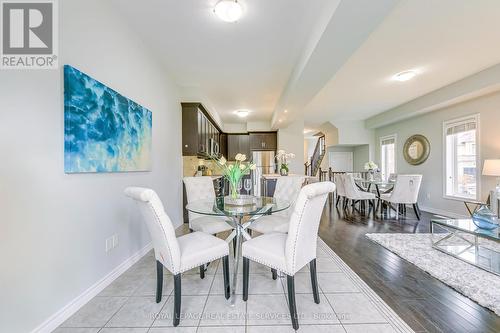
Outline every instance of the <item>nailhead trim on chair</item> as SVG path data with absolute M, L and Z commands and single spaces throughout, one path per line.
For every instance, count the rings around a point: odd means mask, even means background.
M 192 267 L 187 268 L 181 271 L 180 270 L 174 274 L 178 274 L 183 273 L 190 270 L 191 269 L 196 268 L 202 265 L 216 260 L 222 258 L 227 255 L 229 255 L 229 250 L 228 253 L 221 256 L 217 256 L 212 258 L 207 261 L 201 262 L 197 264 L 192 266 Z
M 150 201 L 148 204 L 153 212 L 155 217 L 155 218 L 162 229 L 163 233 L 162 234 L 165 239 L 165 243 L 166 243 L 169 250 L 170 264 L 172 265 L 171 270 L 167 267 L 166 268 L 170 270 L 172 272 L 174 271 L 173 266 L 173 261 L 171 248 L 169 243 L 165 236 L 166 233 L 164 229 L 160 219 L 156 212 L 156 211 Z M 163 255 L 161 252 L 160 254 L 163 259 Z
M 292 266 L 292 270 L 296 269 L 295 268 L 295 256 L 297 245 L 298 232 L 297 232 L 295 237 L 296 237 L 294 244 L 293 253 L 292 259 L 293 257 Z M 309 199 L 310 198 L 306 199 L 302 208 L 301 211 L 299 223 L 297 227 L 297 229 L 299 229 L 301 224 L 302 224 L 303 219 L 302 218 L 305 207 L 309 200 Z M 286 259 L 286 254 L 285 256 L 285 261 Z
M 207 262 L 211 262 L 215 260 L 219 259 L 225 256 L 225 255 L 229 255 L 229 251 L 228 253 L 222 256 L 215 257 L 210 259 L 210 260 L 202 262 L 186 269 L 182 270 L 183 271 L 179 270 L 169 269 L 167 266 L 166 268 L 170 270 L 174 275 L 178 274 L 183 273 L 191 269 L 198 267 L 203 264 L 206 264 Z M 158 222 L 163 231 L 163 236 L 165 237 L 165 231 L 161 222 L 158 215 L 157 216 L 156 211 L 152 206 L 152 204 L 148 202 L 148 203 L 151 207 Z M 171 250 L 169 243 L 165 238 L 165 244 L 166 242 L 168 249 L 169 247 L 169 254 L 171 265 L 173 265 L 173 260 Z
M 263 261 L 253 258 L 249 256 L 246 256 L 244 257 L 253 261 L 264 265 L 270 268 L 275 269 L 284 273 L 288 275 L 295 275 L 290 273 L 291 272 L 284 271 L 282 267 L 279 267 Z

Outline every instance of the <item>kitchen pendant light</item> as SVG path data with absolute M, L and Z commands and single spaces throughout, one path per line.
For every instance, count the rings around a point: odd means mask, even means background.
M 214 12 L 222 21 L 227 22 L 235 22 L 240 19 L 243 13 L 243 7 L 239 4 L 237 0 L 221 0 L 214 6 Z

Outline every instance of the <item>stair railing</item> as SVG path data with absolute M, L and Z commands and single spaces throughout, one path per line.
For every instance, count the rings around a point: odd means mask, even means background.
M 319 137 L 315 147 L 314 152 L 311 158 L 310 169 L 310 176 L 316 176 L 326 151 L 325 135 L 318 136 Z M 307 169 L 306 167 L 306 171 L 308 171 Z

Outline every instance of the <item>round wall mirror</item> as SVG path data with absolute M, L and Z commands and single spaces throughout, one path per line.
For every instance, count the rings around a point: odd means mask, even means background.
M 426 137 L 422 135 L 414 135 L 406 140 L 403 151 L 405 160 L 412 165 L 420 165 L 426 161 L 430 153 L 430 144 Z

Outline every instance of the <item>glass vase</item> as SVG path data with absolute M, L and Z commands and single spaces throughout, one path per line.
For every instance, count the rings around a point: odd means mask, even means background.
M 283 176 L 287 176 L 288 174 L 288 167 L 284 165 L 281 165 L 280 170 L 280 175 Z
M 228 179 L 229 185 L 229 196 L 233 199 L 237 199 L 239 196 L 238 184 L 240 180 L 241 179 Z
M 480 229 L 492 230 L 499 227 L 499 221 L 495 214 L 489 209 L 488 205 L 482 203 L 477 210 L 476 210 L 472 216 L 473 223 Z

